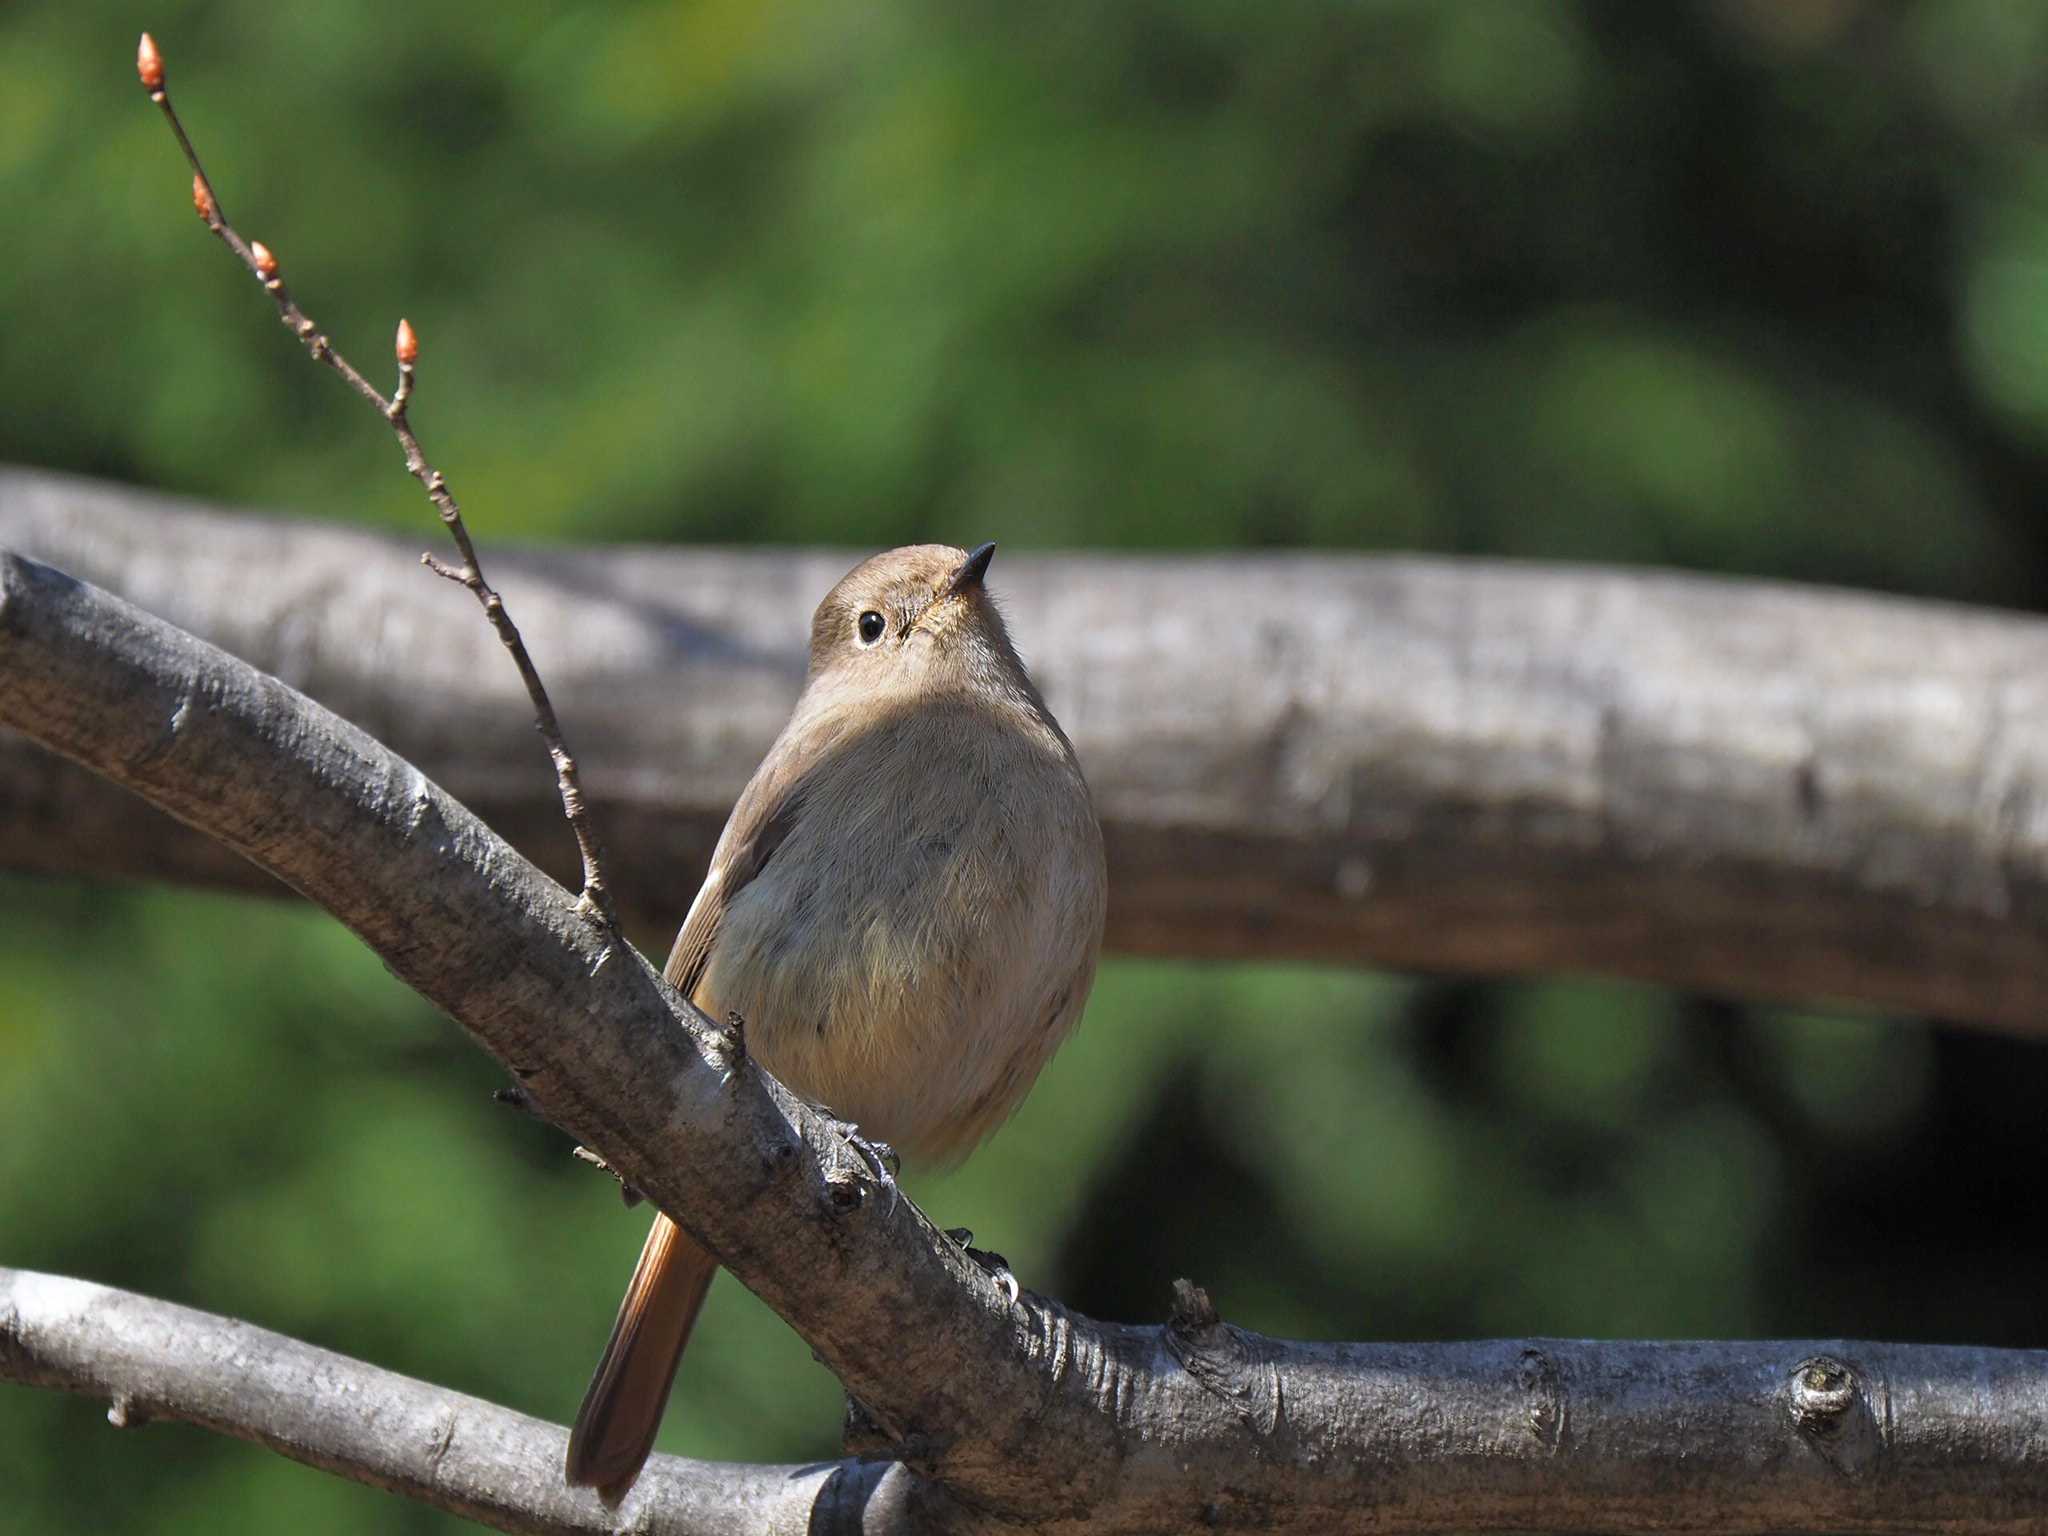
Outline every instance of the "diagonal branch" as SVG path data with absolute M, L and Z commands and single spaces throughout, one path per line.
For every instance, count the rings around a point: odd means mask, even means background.
M 1128 953 L 1309 958 L 1478 973 L 1598 971 L 1769 999 L 1836 999 L 2041 1033 L 2048 1003 L 2048 621 L 1842 592 L 1669 574 L 1328 554 L 1212 557 L 1007 556 L 1002 589 L 1034 671 L 1086 766 L 1105 825 L 1111 868 L 1110 946 Z M 411 544 L 357 530 L 215 512 L 160 495 L 26 471 L 0 471 L 0 540 L 98 582 L 275 671 L 377 732 L 536 857 L 558 844 L 559 810 L 541 782 L 512 769 L 531 741 L 517 688 L 491 660 L 492 642 L 419 583 Z M 587 751 L 588 792 L 609 833 L 609 867 L 630 928 L 665 943 L 696 887 L 726 812 L 783 722 L 800 683 L 810 607 L 856 558 L 849 552 L 619 548 L 496 554 Z M 247 884 L 263 878 L 63 766 L 0 740 L 0 865 Z
M 1355 1421 L 1352 1444 L 1318 1473 L 1342 1500 L 1309 1512 L 1272 1502 L 1253 1459 L 1135 1520 L 1097 1517 L 1090 1531 L 1255 1525 L 1262 1530 L 1429 1532 L 1508 1528 L 1531 1532 L 1943 1532 L 1945 1536 L 1989 1536 L 2038 1530 L 2048 1503 L 2048 1356 L 2027 1353 L 1854 1343 L 1684 1344 L 1502 1341 L 1474 1344 L 1324 1348 L 1285 1367 L 1287 1386 L 1314 1392 L 1340 1380 Z M 939 1503 L 898 1463 L 851 1460 L 799 1466 L 743 1466 L 658 1456 L 617 1512 L 559 1481 L 564 1429 L 235 1321 L 84 1282 L 0 1268 L 0 1379 L 109 1398 L 117 1425 L 175 1418 L 256 1442 L 291 1458 L 517 1533 L 593 1533 L 629 1529 L 652 1536 L 801 1531 L 889 1536 L 978 1523 Z M 1267 1350 L 1290 1350 L 1218 1325 L 1194 1307 L 1167 1334 L 1168 1352 L 1267 1454 L 1298 1462 L 1332 1450 L 1300 1439 Z

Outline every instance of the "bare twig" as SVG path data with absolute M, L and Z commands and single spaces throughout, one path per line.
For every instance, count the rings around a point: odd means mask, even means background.
M 454 566 L 423 553 L 420 561 L 436 574 L 466 587 L 478 600 L 519 671 L 555 772 L 562 807 L 576 840 L 582 863 L 582 906 L 609 926 L 617 927 L 617 917 L 599 843 L 581 790 L 578 772 L 545 687 L 499 593 L 489 585 L 446 477 L 426 459 L 408 419 L 420 347 L 410 322 L 400 319 L 394 348 L 400 376 L 395 394 L 388 399 L 351 364 L 289 294 L 275 253 L 261 241 L 247 240 L 232 226 L 169 95 L 165 62 L 150 33 L 144 32 L 138 45 L 137 74 L 151 101 L 160 108 L 193 172 L 193 206 L 213 233 L 241 260 L 275 303 L 282 323 L 300 340 L 314 360 L 326 364 L 387 420 L 403 451 L 407 471 L 422 485 L 457 547 L 462 563 Z

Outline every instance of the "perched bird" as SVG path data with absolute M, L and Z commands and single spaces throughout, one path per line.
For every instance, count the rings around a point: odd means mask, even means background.
M 666 978 L 712 1019 L 741 1016 L 752 1055 L 788 1087 L 913 1159 L 956 1160 L 1007 1118 L 1079 1017 L 1092 984 L 1105 919 L 1105 866 L 1099 827 L 1077 758 L 1020 662 L 984 582 L 994 544 L 968 552 L 936 544 L 890 550 L 858 565 L 828 593 L 813 617 L 808 678 L 791 719 L 737 801 L 666 965 Z M 570 1437 L 566 1480 L 618 1498 L 630 1487 L 649 1454 L 680 1358 L 717 1263 L 665 1215 L 657 1215 Z

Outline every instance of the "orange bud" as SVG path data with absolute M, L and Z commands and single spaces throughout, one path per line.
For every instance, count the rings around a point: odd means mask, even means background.
M 278 263 L 274 254 L 262 242 L 251 240 L 250 251 L 257 271 L 265 280 L 275 276 L 278 269 Z
M 419 350 L 418 337 L 407 319 L 401 318 L 397 327 L 395 346 L 396 361 L 402 366 L 409 367 L 416 363 Z
M 192 183 L 192 201 L 196 212 L 205 220 L 211 223 L 216 216 L 216 206 L 212 195 L 205 182 L 199 175 L 195 174 Z
M 161 89 L 164 81 L 164 67 L 162 58 L 151 35 L 145 31 L 140 36 L 136 59 L 138 75 L 142 85 L 151 92 Z

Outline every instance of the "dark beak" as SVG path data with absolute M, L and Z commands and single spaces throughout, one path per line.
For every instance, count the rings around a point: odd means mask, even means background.
M 973 550 L 966 558 L 950 580 L 945 590 L 946 596 L 957 596 L 971 588 L 980 586 L 996 549 L 995 542 L 988 542 Z

